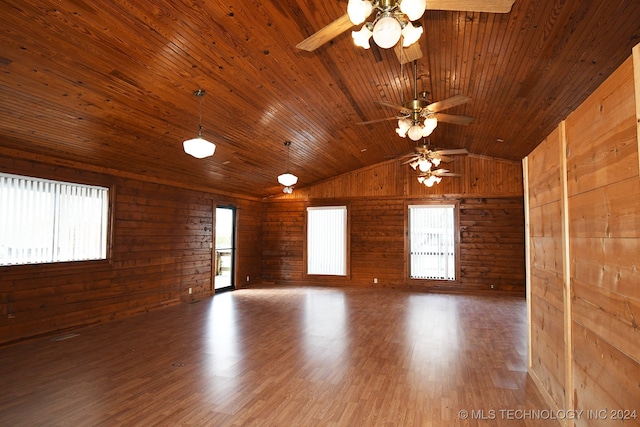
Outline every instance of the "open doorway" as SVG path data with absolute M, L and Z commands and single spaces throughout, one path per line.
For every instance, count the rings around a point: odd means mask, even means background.
M 235 275 L 235 241 L 236 211 L 235 207 L 221 207 L 216 207 L 215 222 L 215 245 L 214 286 L 215 292 L 219 292 L 229 290 L 233 290 L 235 287 L 234 279 Z

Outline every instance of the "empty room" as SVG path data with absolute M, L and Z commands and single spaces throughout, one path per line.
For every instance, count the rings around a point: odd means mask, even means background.
M 0 7 L 0 426 L 640 426 L 640 2 L 625 0 L 306 0 L 231 2 L 212 0 L 8 0 Z

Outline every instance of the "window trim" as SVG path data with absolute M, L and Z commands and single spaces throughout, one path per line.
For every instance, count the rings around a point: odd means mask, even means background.
M 338 203 L 316 204 L 308 205 L 304 207 L 304 227 L 303 234 L 304 238 L 303 245 L 303 278 L 311 278 L 315 280 L 336 280 L 351 279 L 351 213 L 350 204 L 337 202 Z M 346 217 L 345 232 L 346 236 L 345 249 L 345 275 L 308 274 L 308 222 L 309 218 L 308 213 L 308 208 L 330 208 L 332 207 L 339 208 L 344 207 L 346 211 Z
M 428 201 L 420 200 L 409 200 L 404 202 L 405 242 L 404 259 L 405 269 L 404 267 L 405 282 L 415 284 L 431 284 L 429 283 L 452 285 L 458 285 L 461 283 L 460 246 L 460 200 L 437 199 Z M 409 210 L 410 206 L 453 206 L 454 212 L 454 249 L 455 271 L 455 280 L 439 279 L 429 279 L 411 278 L 410 249 L 410 243 L 411 234 L 409 216 Z

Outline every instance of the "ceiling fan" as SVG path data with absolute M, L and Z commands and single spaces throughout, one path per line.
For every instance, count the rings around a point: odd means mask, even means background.
M 439 112 L 448 109 L 469 102 L 470 98 L 463 95 L 456 95 L 441 101 L 432 103 L 427 100 L 427 92 L 421 92 L 419 98 L 417 87 L 417 61 L 414 61 L 414 99 L 407 102 L 401 106 L 382 101 L 377 101 L 381 105 L 399 110 L 400 115 L 358 123 L 356 124 L 363 125 L 398 119 L 398 127 L 396 130 L 399 136 L 404 137 L 409 136 L 410 139 L 417 141 L 430 135 L 436 127 L 438 122 L 442 122 L 461 125 L 467 125 L 473 122 L 474 118 L 469 116 L 447 114 Z
M 313 51 L 354 26 L 364 23 L 360 31 L 353 31 L 352 35 L 356 44 L 365 48 L 369 48 L 369 38 L 373 36 L 374 40 L 379 47 L 388 48 L 398 45 L 398 41 L 403 37 L 403 47 L 407 48 L 416 42 L 422 33 L 422 28 L 413 28 L 412 21 L 418 21 L 426 10 L 462 11 L 498 13 L 509 13 L 515 0 L 428 0 L 360 0 L 349 0 L 346 14 L 321 29 L 296 45 L 299 50 Z M 400 53 L 397 49 L 396 51 L 402 64 L 420 58 L 422 54 L 417 43 L 410 55 Z M 376 12 L 373 22 L 364 22 L 375 10 Z
M 426 172 L 430 170 L 432 166 L 438 167 L 443 162 L 447 163 L 453 161 L 454 159 L 448 156 L 453 155 L 468 154 L 467 149 L 447 149 L 433 150 L 425 144 L 424 145 L 415 147 L 415 152 L 402 157 L 408 157 L 410 158 L 401 164 L 409 164 L 414 170 L 418 170 L 421 172 Z
M 443 176 L 457 177 L 461 176 L 460 174 L 452 173 L 445 169 L 438 169 L 433 171 L 421 172 L 417 178 L 418 182 L 428 187 L 432 187 L 433 185 L 441 182 Z
M 453 149 L 431 150 L 429 146 L 425 143 L 421 146 L 415 146 L 415 152 L 402 157 L 410 157 L 401 164 L 409 164 L 415 170 L 420 171 L 417 178 L 420 183 L 430 187 L 434 184 L 440 182 L 442 177 L 448 176 L 451 177 L 458 177 L 462 175 L 450 172 L 448 169 L 432 169 L 432 167 L 438 167 L 443 162 L 450 162 L 455 160 L 448 155 L 464 154 L 468 154 L 467 149 Z

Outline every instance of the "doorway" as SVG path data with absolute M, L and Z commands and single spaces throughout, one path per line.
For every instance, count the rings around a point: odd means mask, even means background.
M 235 239 L 236 217 L 236 211 L 235 207 L 223 207 L 217 206 L 215 216 L 215 227 L 214 286 L 215 293 L 235 289 Z

